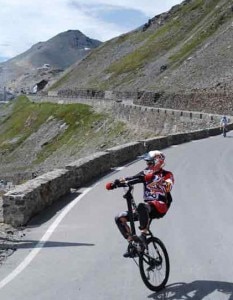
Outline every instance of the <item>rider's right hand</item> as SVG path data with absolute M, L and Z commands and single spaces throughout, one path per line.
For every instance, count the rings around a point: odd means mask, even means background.
M 107 190 L 111 190 L 117 188 L 119 186 L 120 182 L 120 181 L 121 180 L 117 179 L 115 180 L 113 181 L 115 182 L 109 182 L 106 184 L 106 188 Z

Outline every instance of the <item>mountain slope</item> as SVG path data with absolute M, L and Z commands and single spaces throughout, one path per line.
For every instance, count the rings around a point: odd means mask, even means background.
M 232 47 L 233 41 L 232 26 L 233 16 L 231 0 L 187 0 L 174 7 L 168 12 L 155 17 L 142 27 L 132 32 L 120 36 L 102 44 L 99 48 L 94 50 L 90 55 L 74 66 L 70 72 L 53 87 L 58 90 L 72 87 L 81 88 L 88 88 L 108 90 L 133 90 L 137 89 L 146 90 L 174 91 L 196 89 L 212 89 L 223 84 L 230 83 L 233 76 L 232 67 Z
M 8 88 L 16 89 L 20 89 L 33 86 L 34 84 L 43 79 L 48 79 L 49 76 L 56 75 L 84 57 L 94 48 L 98 47 L 101 43 L 100 41 L 89 38 L 77 30 L 69 30 L 59 34 L 45 42 L 40 42 L 34 45 L 27 51 L 5 62 L 0 64 L 0 86 L 6 83 Z
M 78 159 L 92 154 L 99 151 L 103 151 L 114 146 L 119 145 L 139 139 L 145 139 L 150 137 L 154 137 L 154 129 L 139 128 L 113 118 L 106 108 L 101 112 L 95 111 L 91 106 L 82 104 L 71 104 L 63 105 L 52 103 L 36 103 L 30 102 L 24 95 L 20 97 L 6 105 L 2 105 L 0 112 L 0 171 L 1 175 L 0 179 L 4 179 L 18 183 L 32 178 L 32 173 L 42 174 L 57 168 L 64 168 L 64 166 Z
M 68 30 L 68 31 L 61 33 L 50 39 L 46 42 L 40 42 L 34 45 L 30 49 L 16 57 L 8 61 L 9 63 L 13 63 L 18 66 L 22 66 L 26 67 L 35 68 L 40 67 L 45 64 L 49 64 L 55 68 L 65 69 L 78 60 L 82 59 L 93 48 L 98 47 L 101 43 L 100 41 L 94 40 L 87 37 L 78 30 Z

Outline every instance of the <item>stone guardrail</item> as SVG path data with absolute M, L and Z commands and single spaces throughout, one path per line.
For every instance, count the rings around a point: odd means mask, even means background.
M 119 166 L 127 162 L 135 160 L 140 155 L 152 149 L 163 149 L 175 144 L 179 144 L 193 140 L 200 139 L 220 134 L 218 126 L 215 128 L 193 131 L 188 133 L 180 133 L 169 135 L 165 137 L 161 137 L 144 140 L 111 148 L 103 152 L 99 152 L 85 158 L 80 159 L 68 165 L 63 169 L 59 169 L 49 172 L 16 187 L 12 190 L 3 195 L 3 221 L 16 227 L 24 225 L 35 215 L 62 197 L 70 193 L 71 188 L 78 188 L 110 172 L 112 168 Z M 229 124 L 229 129 L 233 130 L 233 124 Z
M 74 86 L 66 89 L 48 91 L 45 95 L 52 96 L 70 97 L 88 99 L 90 98 L 95 99 L 100 99 L 120 101 L 131 100 L 134 104 L 162 108 L 166 107 L 171 109 L 188 110 L 188 111 L 197 110 L 204 112 L 213 114 L 217 111 L 221 114 L 233 114 L 233 110 L 232 91 L 222 90 L 209 91 L 205 90 L 201 91 L 195 90 L 188 92 L 183 91 L 172 93 L 174 92 L 156 91 L 137 90 L 129 91 L 103 90 L 87 89 L 80 89 Z
M 80 103 L 84 104 L 88 104 L 92 106 L 100 106 L 104 107 L 109 106 L 114 106 L 114 112 L 117 107 L 121 107 L 121 110 L 125 111 L 126 109 L 133 110 L 139 110 L 143 113 L 144 112 L 151 111 L 158 114 L 165 114 L 191 119 L 195 118 L 196 119 L 208 119 L 212 121 L 215 120 L 219 121 L 222 115 L 188 110 L 181 110 L 166 108 L 157 107 L 142 105 L 135 104 L 132 99 L 125 99 L 121 100 L 119 99 L 117 100 L 109 98 L 92 98 L 64 96 L 50 95 L 45 95 L 47 96 L 41 95 L 42 96 L 36 95 L 27 95 L 30 101 L 39 103 L 44 102 L 49 102 L 61 104 Z
M 91 105 L 100 111 L 104 111 L 108 110 L 109 113 L 113 113 L 115 118 L 125 121 L 134 125 L 135 128 L 142 128 L 154 131 L 154 136 L 160 135 L 161 136 L 178 132 L 187 132 L 197 130 L 201 128 L 213 128 L 219 125 L 221 115 L 193 111 L 177 110 L 165 108 L 158 108 L 147 106 L 133 104 L 132 100 L 127 99 L 120 102 L 114 100 L 108 99 L 85 98 L 77 97 L 73 97 L 43 96 L 35 96 L 29 95 L 28 97 L 31 101 L 39 103 L 42 102 L 49 102 L 61 104 L 80 103 Z

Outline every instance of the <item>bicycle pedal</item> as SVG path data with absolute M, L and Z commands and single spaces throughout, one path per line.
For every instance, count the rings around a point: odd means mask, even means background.
M 137 257 L 137 253 L 136 246 L 132 245 L 131 245 L 123 255 L 123 257 L 128 258 L 132 258 Z

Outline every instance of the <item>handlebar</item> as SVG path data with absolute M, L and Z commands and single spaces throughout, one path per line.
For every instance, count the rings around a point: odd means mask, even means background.
M 132 194 L 133 188 L 134 190 L 133 182 L 127 181 L 123 181 L 123 182 L 118 179 L 117 178 L 114 182 L 110 182 L 106 184 L 106 188 L 107 190 L 111 190 L 119 187 L 123 187 L 125 191 L 124 192 L 123 198 L 127 200 L 128 210 L 132 210 L 132 208 L 136 210 L 136 206 L 137 207 Z
M 123 182 L 118 179 L 117 179 L 115 180 L 113 181 L 115 182 L 108 182 L 106 185 L 106 189 L 109 190 L 110 190 L 121 187 L 127 188 L 128 191 L 131 191 L 133 188 L 132 183 L 131 185 L 129 181 L 125 181 Z
M 130 178 L 132 179 L 122 181 L 118 179 L 117 179 L 112 182 L 110 182 L 106 184 L 106 188 L 107 190 L 111 190 L 120 187 L 128 187 L 128 190 L 133 190 L 132 185 L 139 183 L 145 182 L 149 182 L 152 181 L 153 178 L 155 178 L 155 175 L 152 173 L 148 173 L 150 174 L 142 175 L 141 175 L 135 178 Z M 131 185 L 131 189 L 130 187 Z

